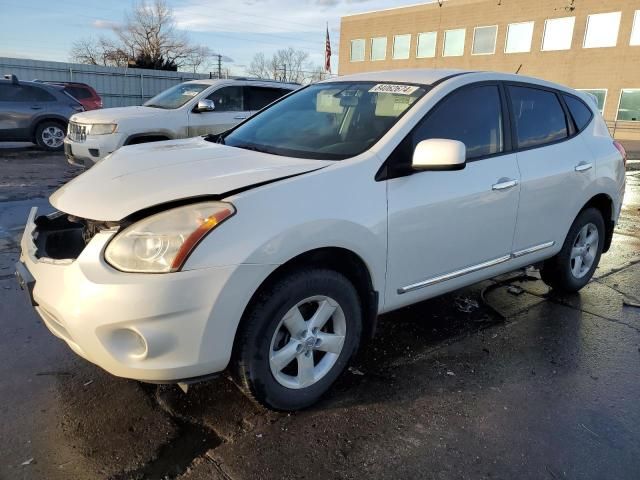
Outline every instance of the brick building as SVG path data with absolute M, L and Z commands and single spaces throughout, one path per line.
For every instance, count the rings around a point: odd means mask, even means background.
M 618 137 L 640 138 L 640 0 L 444 0 L 342 17 L 339 56 L 339 71 L 341 75 L 360 72 L 407 68 L 453 68 L 515 72 L 547 79 L 579 89 L 588 90 L 597 97 L 605 118 Z

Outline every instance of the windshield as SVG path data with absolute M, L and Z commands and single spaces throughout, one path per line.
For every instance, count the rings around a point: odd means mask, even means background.
M 190 83 L 183 83 L 170 88 L 164 91 L 147 101 L 142 105 L 149 107 L 168 109 L 175 109 L 181 107 L 191 99 L 209 87 L 210 85 L 206 84 Z
M 425 94 L 426 88 L 416 85 L 363 82 L 338 82 L 312 85 L 286 98 L 263 111 L 218 140 L 226 145 L 280 155 L 311 159 L 341 160 L 357 155 L 367 150 L 381 138 L 413 104 Z

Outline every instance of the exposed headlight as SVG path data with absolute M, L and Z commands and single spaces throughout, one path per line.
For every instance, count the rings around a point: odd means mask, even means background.
M 101 135 L 110 134 L 114 133 L 117 127 L 117 124 L 92 124 L 87 126 L 87 133 L 91 135 Z
M 232 204 L 221 202 L 206 202 L 179 207 L 156 214 L 135 223 L 116 235 L 108 245 L 105 251 L 105 260 L 114 267 L 125 272 L 156 273 L 175 272 L 181 268 L 189 255 L 206 234 L 235 213 L 235 209 Z

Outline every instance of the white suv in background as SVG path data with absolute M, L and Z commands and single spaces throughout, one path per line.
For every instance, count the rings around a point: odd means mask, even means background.
M 212 80 L 205 79 L 186 82 L 167 89 L 140 106 L 100 109 L 73 115 L 70 119 L 64 146 L 65 155 L 71 164 L 89 167 L 122 146 L 166 140 L 177 139 L 224 132 L 280 97 L 300 87 L 300 85 L 261 80 Z
M 528 265 L 538 265 L 543 280 L 557 290 L 575 292 L 588 283 L 603 253 L 609 249 L 625 190 L 625 153 L 611 137 L 595 103 L 587 95 L 543 80 L 502 73 L 435 70 L 398 70 L 346 76 L 308 86 L 284 98 L 222 135 L 125 147 L 57 190 L 49 199 L 58 212 L 40 217 L 33 208 L 22 239 L 17 275 L 47 327 L 83 357 L 118 376 L 156 382 L 193 382 L 230 367 L 239 384 L 251 397 L 272 408 L 286 410 L 307 407 L 327 391 L 374 328 L 376 316 Z

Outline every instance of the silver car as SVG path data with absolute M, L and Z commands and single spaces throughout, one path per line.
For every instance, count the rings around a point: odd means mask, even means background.
M 85 110 L 80 103 L 58 86 L 19 80 L 13 75 L 5 75 L 4 79 L 0 79 L 0 141 L 27 141 L 36 143 L 42 148 L 49 151 L 61 151 L 69 117 L 74 114 Z

